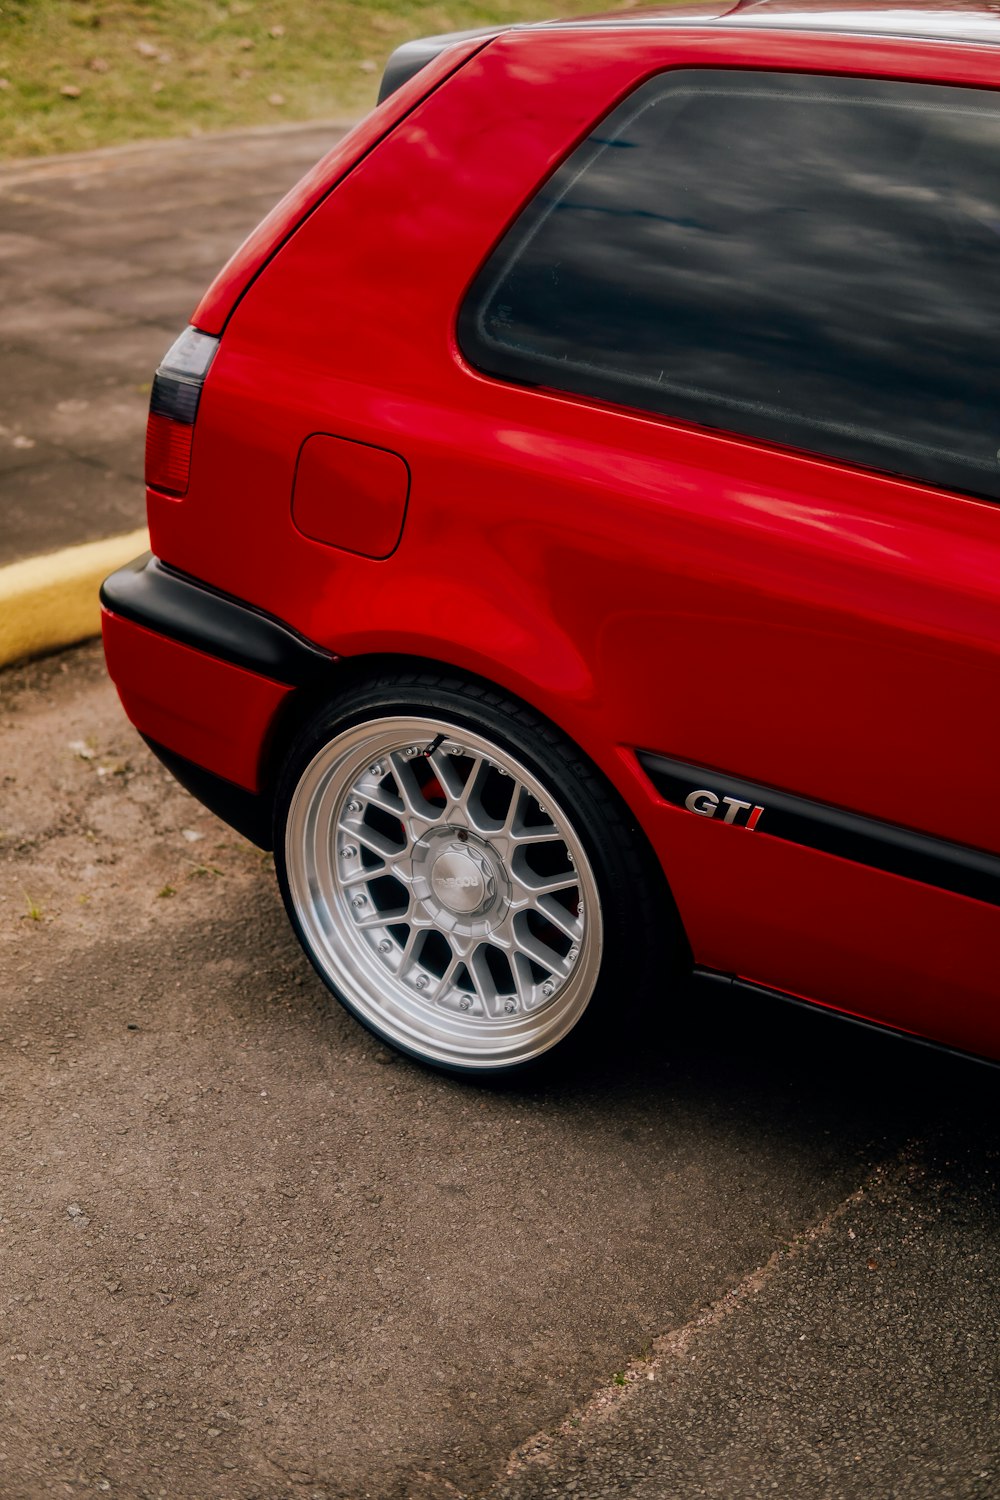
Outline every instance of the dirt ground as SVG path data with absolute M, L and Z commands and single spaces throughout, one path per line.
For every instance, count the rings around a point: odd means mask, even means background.
M 93 645 L 0 677 L 0 1492 L 4 1500 L 89 1493 L 182 1500 L 434 1500 L 457 1496 L 800 1497 L 984 1497 L 1000 1494 L 996 1074 L 783 1007 L 720 1010 L 697 993 L 650 997 L 651 1028 L 618 1060 L 535 1091 L 491 1091 L 438 1077 L 384 1052 L 324 991 L 287 932 L 269 862 L 178 790 L 126 724 Z

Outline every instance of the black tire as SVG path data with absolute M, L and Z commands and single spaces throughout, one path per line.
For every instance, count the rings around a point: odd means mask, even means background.
M 281 893 L 296 936 L 328 989 L 383 1043 L 436 1068 L 486 1079 L 518 1077 L 568 1057 L 595 1039 L 628 1041 L 637 1002 L 652 997 L 683 959 L 684 942 L 659 866 L 627 806 L 593 764 L 558 730 L 534 711 L 480 681 L 427 671 L 384 675 L 353 686 L 304 725 L 288 752 L 279 778 L 275 804 L 275 861 Z M 382 842 L 403 839 L 399 864 L 367 847 L 377 833 Z M 510 839 L 481 831 L 481 823 L 507 816 Z M 394 925 L 389 919 L 402 899 L 413 916 Z M 424 832 L 424 806 L 443 809 Z M 544 883 L 563 879 L 571 885 L 552 896 Z M 414 935 L 428 920 L 441 939 Z M 522 942 L 544 955 L 542 964 L 519 950 Z M 469 912 L 452 906 L 481 899 L 485 907 Z M 351 909 L 368 900 L 368 912 L 360 917 Z M 429 985 L 434 1003 L 413 987 Z M 465 944 L 472 944 L 468 966 L 461 957 Z M 396 798 L 400 817 L 384 808 Z M 524 880 L 540 888 L 525 895 Z M 464 813 L 452 796 L 468 801 Z

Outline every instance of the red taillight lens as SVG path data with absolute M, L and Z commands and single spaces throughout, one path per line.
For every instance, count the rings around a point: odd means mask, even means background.
M 182 496 L 188 488 L 193 433 L 204 379 L 218 346 L 218 339 L 189 327 L 173 344 L 156 372 L 152 389 L 146 441 L 146 484 L 175 496 Z
M 147 485 L 179 495 L 186 491 L 189 478 L 192 441 L 194 428 L 151 411 L 147 423 L 145 458 L 145 476 Z

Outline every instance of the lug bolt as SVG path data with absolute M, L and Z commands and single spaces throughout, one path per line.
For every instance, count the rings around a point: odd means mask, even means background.
M 575 962 L 579 955 L 579 949 L 574 947 L 569 950 L 568 956 L 569 960 Z
M 551 981 L 547 981 L 542 985 L 541 990 L 543 996 L 550 997 L 554 992 L 554 986 Z
M 378 943 L 378 951 L 383 954 L 388 954 L 391 950 L 392 946 L 391 941 L 387 939 L 384 939 Z
M 417 989 L 422 990 L 426 988 L 428 983 L 427 975 L 422 974 L 417 976 L 414 982 Z
M 466 753 L 464 747 L 456 745 L 449 750 L 449 754 L 456 756 L 462 756 Z
M 575 864 L 574 859 L 571 853 L 567 853 L 567 861 L 570 868 L 575 868 Z
M 405 750 L 405 755 L 411 758 L 419 754 L 419 747 L 415 746 L 408 746 Z
M 346 805 L 346 810 L 351 813 L 358 813 L 361 809 L 361 805 L 358 801 L 351 799 Z
M 374 763 L 369 768 L 369 774 L 374 777 L 381 777 L 384 773 L 384 767 L 379 763 Z
M 356 908 L 360 909 L 366 905 L 366 897 L 359 894 L 353 898 L 352 905 Z
M 516 1003 L 512 998 L 505 1000 L 504 1009 L 507 1014 L 513 1014 L 516 1009 Z
M 460 842 L 467 842 L 469 837 L 468 830 L 460 827 L 457 831 L 457 837 Z
M 347 845 L 342 848 L 341 853 L 342 858 L 353 858 L 357 853 L 357 848 L 352 845 Z
M 459 1001 L 459 1008 L 464 1011 L 468 1011 L 471 1007 L 471 997 L 467 996 L 463 996 Z

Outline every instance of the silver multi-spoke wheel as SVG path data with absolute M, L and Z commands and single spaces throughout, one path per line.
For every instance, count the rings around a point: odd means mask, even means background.
M 398 716 L 367 720 L 333 736 L 305 766 L 292 793 L 285 822 L 284 857 L 290 901 L 304 941 L 321 972 L 361 1018 L 389 1040 L 431 1062 L 462 1068 L 508 1068 L 540 1056 L 570 1032 L 590 1002 L 602 960 L 602 915 L 598 890 L 589 860 L 569 817 L 534 774 L 503 748 L 480 735 L 432 717 Z

